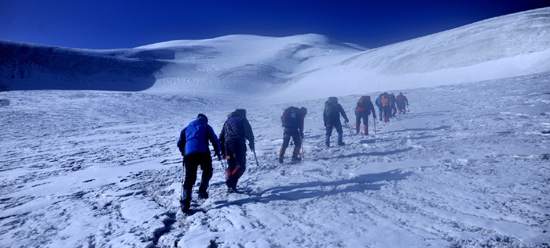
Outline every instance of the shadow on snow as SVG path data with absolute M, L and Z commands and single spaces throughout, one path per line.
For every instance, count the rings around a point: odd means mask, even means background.
M 218 209 L 232 205 L 236 205 L 240 206 L 252 203 L 265 203 L 277 201 L 295 201 L 299 200 L 310 199 L 355 192 L 359 193 L 369 190 L 379 190 L 384 186 L 384 182 L 403 180 L 412 174 L 412 172 L 399 173 L 399 169 L 386 172 L 374 174 L 364 174 L 353 178 L 329 182 L 321 182 L 321 181 L 301 183 L 296 183 L 286 186 L 273 187 L 257 193 L 251 193 L 249 198 L 232 201 L 216 201 L 214 209 Z

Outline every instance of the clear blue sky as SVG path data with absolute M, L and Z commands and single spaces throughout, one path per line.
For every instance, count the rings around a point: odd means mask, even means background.
M 485 19 L 526 10 L 550 6 L 550 0 L 329 0 L 151 0 L 0 0 L 0 39 L 66 47 L 99 49 L 128 48 L 171 40 L 188 39 L 205 39 L 234 34 L 250 34 L 277 37 L 310 33 L 323 34 L 343 42 L 350 42 L 371 48 L 378 47 L 450 29 Z

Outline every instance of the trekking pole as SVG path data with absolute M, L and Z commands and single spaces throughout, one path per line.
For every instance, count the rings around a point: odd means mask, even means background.
M 254 155 L 257 166 L 259 167 L 259 165 L 255 150 L 252 150 Z
M 183 203 L 184 198 L 183 193 L 184 195 L 184 180 L 185 172 L 185 168 L 186 167 L 182 166 L 182 171 L 181 186 L 181 192 L 180 203 Z
M 352 140 L 353 138 L 353 134 L 352 133 L 351 126 L 348 121 L 348 127 L 350 132 L 350 136 Z
M 301 143 L 302 157 L 302 159 L 305 159 L 305 151 L 303 147 L 303 142 L 304 144 L 303 137 L 304 136 L 300 135 Z
M 222 161 L 224 160 L 223 157 L 220 161 L 222 168 L 224 172 L 227 171 L 227 167 L 225 163 Z
M 373 124 L 375 136 L 377 134 L 376 131 L 376 118 L 373 118 Z

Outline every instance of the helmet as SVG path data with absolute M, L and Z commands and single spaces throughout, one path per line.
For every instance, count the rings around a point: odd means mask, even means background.
M 205 121 L 207 123 L 208 123 L 208 119 L 207 116 L 201 113 L 199 115 L 198 113 L 197 119 L 201 119 Z
M 304 116 L 307 115 L 307 109 L 305 107 L 301 107 L 300 109 L 302 113 Z

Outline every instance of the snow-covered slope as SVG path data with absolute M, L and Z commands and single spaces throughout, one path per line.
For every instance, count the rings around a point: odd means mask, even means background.
M 349 130 L 345 130 L 345 147 L 324 148 L 323 139 L 325 130 L 322 124 L 323 99 L 280 104 L 250 103 L 246 99 L 227 101 L 223 98 L 190 97 L 179 94 L 142 92 L 129 93 L 88 91 L 22 91 L 0 92 L 0 99 L 11 99 L 11 104 L 0 109 L 0 247 L 175 247 L 247 247 L 547 247 L 550 242 L 550 161 L 550 93 L 548 89 L 550 75 L 548 73 L 500 80 L 404 91 L 411 103 L 409 113 L 387 124 L 376 122 L 376 135 L 371 122 L 371 135 L 349 137 Z M 193 203 L 193 208 L 203 209 L 192 216 L 184 216 L 179 209 L 182 166 L 176 143 L 180 130 L 200 112 L 205 113 L 218 134 L 228 113 L 236 107 L 245 107 L 256 137 L 257 165 L 252 154 L 248 154 L 248 168 L 239 185 L 244 194 L 227 195 L 221 163 L 215 161 L 209 200 Z M 279 164 L 277 158 L 282 139 L 279 115 L 290 105 L 308 107 L 305 136 L 305 160 L 298 164 Z M 350 117 L 359 94 L 338 98 Z
M 327 91 L 335 95 L 344 95 L 364 91 L 378 91 L 416 87 L 420 85 L 428 86 L 445 85 L 494 79 L 544 72 L 550 70 L 550 8 L 544 8 L 490 19 L 447 31 L 359 53 L 330 67 L 307 74 L 292 85 L 284 94 L 300 95 L 295 93 L 306 91 L 325 96 Z
M 169 49 L 175 51 L 175 58 L 170 65 L 164 67 L 157 75 L 157 81 L 151 90 L 156 91 L 207 91 L 222 91 L 232 93 L 244 93 L 248 94 L 261 93 L 265 94 L 292 84 L 292 77 L 301 71 L 318 70 L 330 63 L 343 59 L 355 54 L 361 50 L 321 35 L 309 34 L 303 35 L 279 38 L 244 35 L 232 35 L 208 40 L 190 41 L 171 41 L 145 46 L 137 49 Z
M 7 41 L 0 41 L 0 90 L 72 89 L 93 90 L 105 90 L 136 91 L 148 89 L 155 83 L 154 73 L 167 64 L 158 58 L 173 57 L 173 51 L 136 51 L 131 49 L 121 50 L 92 50 L 55 47 Z
M 208 40 L 188 41 L 171 41 L 130 49 L 102 50 L 94 50 L 63 48 L 6 41 L 0 41 L 0 48 L 3 52 L 0 62 L 0 87 L 8 90 L 31 89 L 85 89 L 133 91 L 149 89 L 155 91 L 251 93 L 264 93 L 288 83 L 289 76 L 299 68 L 310 70 L 318 69 L 319 64 L 310 62 L 311 58 L 327 57 L 333 58 L 347 57 L 362 50 L 321 35 L 310 34 L 297 36 L 278 38 L 243 35 L 233 35 Z
M 436 34 L 379 48 L 364 51 L 356 46 L 340 42 L 322 35 L 312 34 L 278 38 L 247 35 L 234 35 L 205 40 L 194 40 L 170 41 L 129 49 L 101 51 L 50 47 L 4 41 L 0 42 L 3 53 L 0 63 L 0 86 L 7 90 L 28 89 L 63 89 L 148 90 L 160 92 L 211 92 L 241 94 L 271 95 L 273 100 L 310 99 L 332 95 L 345 95 L 365 91 L 376 91 L 452 84 L 510 77 L 550 71 L 550 7 L 494 18 Z

